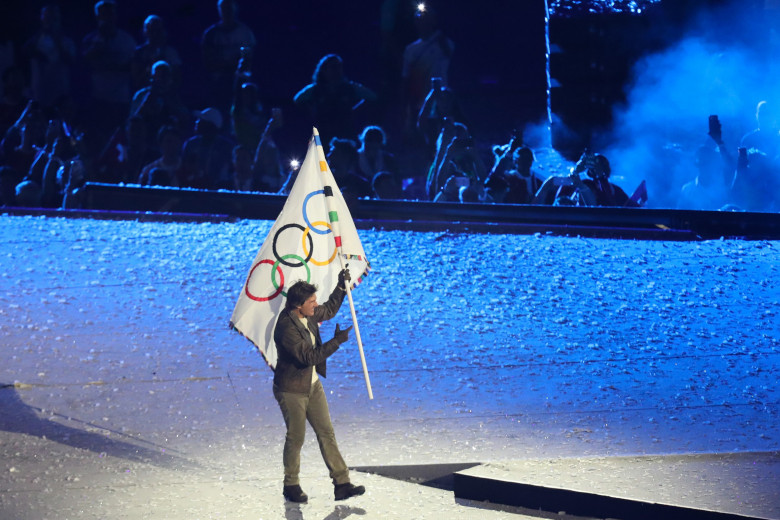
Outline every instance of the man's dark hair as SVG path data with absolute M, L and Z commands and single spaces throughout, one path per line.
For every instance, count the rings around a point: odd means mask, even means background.
M 287 298 L 285 306 L 286 310 L 290 311 L 300 306 L 317 291 L 317 287 L 307 282 L 301 280 L 292 285 L 287 292 Z

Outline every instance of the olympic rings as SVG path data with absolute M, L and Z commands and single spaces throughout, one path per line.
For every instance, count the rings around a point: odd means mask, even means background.
M 284 282 L 283 275 L 282 277 L 281 284 L 277 284 L 274 274 L 278 267 L 279 263 L 284 261 L 285 259 L 292 258 L 298 259 L 305 268 L 306 268 L 307 274 L 306 282 L 310 282 L 311 278 L 311 271 L 307 263 L 299 255 L 293 254 L 289 254 L 283 256 L 273 264 L 272 272 L 271 277 L 271 281 L 275 288 L 281 292 L 282 296 L 287 297 L 287 293 L 284 291 L 282 289 Z M 271 262 L 268 259 L 267 262 Z
M 338 249 L 334 247 L 334 251 L 331 257 L 326 261 L 319 261 L 312 258 L 312 253 L 308 253 L 306 250 L 306 238 L 308 237 L 311 243 L 311 237 L 309 234 L 310 227 L 305 229 L 303 234 L 302 241 L 303 250 L 307 255 L 308 260 L 315 265 L 320 266 L 324 266 L 328 265 L 333 262 L 336 257 Z M 320 225 L 325 226 L 332 231 L 332 227 L 327 223 L 323 221 L 318 221 L 311 224 L 315 226 Z
M 313 240 L 311 236 L 307 234 L 303 226 L 296 223 L 291 223 L 283 226 L 278 230 L 274 237 L 272 246 L 274 255 L 277 260 L 288 267 L 302 267 L 309 261 L 313 253 Z M 280 256 L 277 250 L 277 241 L 281 233 L 286 229 L 291 227 L 295 227 L 300 229 L 304 234 L 304 236 L 309 238 L 310 251 L 305 259 L 301 259 L 298 257 L 301 261 L 300 263 L 295 263 L 287 262 L 283 259 L 287 258 L 291 255 Z
M 321 194 L 325 195 L 325 190 L 318 190 L 310 193 L 304 198 L 302 213 L 303 211 L 303 218 L 305 222 L 312 231 L 318 234 L 325 235 L 332 232 L 329 225 L 327 230 L 321 230 L 313 227 L 320 222 L 312 224 L 309 220 L 307 214 L 307 206 L 308 202 L 313 196 Z
M 335 248 L 331 257 L 324 261 L 316 260 L 312 258 L 314 251 L 314 240 L 310 232 L 325 235 L 334 232 L 330 223 L 321 220 L 310 223 L 307 213 L 307 205 L 310 199 L 317 195 L 329 196 L 325 189 L 310 192 L 305 198 L 302 207 L 303 219 L 308 227 L 295 223 L 290 223 L 283 226 L 275 233 L 272 243 L 272 250 L 276 261 L 269 259 L 260 260 L 251 270 L 245 286 L 245 293 L 250 299 L 260 302 L 272 300 L 280 294 L 287 298 L 287 293 L 283 290 L 285 281 L 283 272 L 280 264 L 293 268 L 305 267 L 307 274 L 306 281 L 311 282 L 311 271 L 309 263 L 319 266 L 327 266 L 334 261 L 338 253 L 338 247 Z M 275 289 L 269 296 L 263 297 L 252 294 L 249 288 L 249 283 L 254 272 L 262 264 L 271 264 L 271 281 Z M 289 228 L 296 228 L 302 230 L 302 248 L 305 258 L 295 254 L 280 255 L 277 249 L 277 245 L 280 235 Z M 291 263 L 290 258 L 298 261 Z
M 260 302 L 272 300 L 282 292 L 281 288 L 284 283 L 284 276 L 282 271 L 277 262 L 275 263 L 269 259 L 264 259 L 257 263 L 250 271 L 245 287 L 245 294 L 251 299 Z M 259 297 L 252 294 L 249 289 L 249 282 L 256 268 L 265 263 L 272 265 L 272 273 L 274 269 L 279 272 L 279 275 L 281 279 L 281 286 L 276 287 L 276 291 L 267 297 Z M 272 280 L 274 278 L 272 274 Z

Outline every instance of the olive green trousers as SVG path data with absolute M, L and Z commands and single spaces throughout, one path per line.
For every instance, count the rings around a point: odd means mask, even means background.
M 338 448 L 325 394 L 321 381 L 317 380 L 312 386 L 309 394 L 282 392 L 274 385 L 273 392 L 280 407 L 287 429 L 283 452 L 284 486 L 299 485 L 300 461 L 300 453 L 304 442 L 306 425 L 307 420 L 316 434 L 320 450 L 325 463 L 328 468 L 334 485 L 349 483 L 349 472 Z

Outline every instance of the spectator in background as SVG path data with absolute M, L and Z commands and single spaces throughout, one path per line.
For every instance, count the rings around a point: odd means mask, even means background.
M 552 176 L 545 180 L 532 201 L 533 204 L 537 204 L 557 206 L 592 206 L 596 205 L 596 201 L 595 196 L 589 186 L 582 181 L 580 174 L 574 172 L 567 176 Z
M 92 159 L 85 152 L 85 148 L 83 144 L 83 136 L 79 135 L 74 140 L 73 146 L 75 154 L 58 172 L 58 179 L 59 185 L 64 187 L 62 207 L 66 209 L 82 208 L 83 198 L 83 192 L 81 189 L 87 180 L 91 179 L 90 166 Z
M 610 182 L 611 168 L 608 159 L 601 154 L 591 153 L 586 150 L 582 155 L 569 176 L 554 176 L 547 179 L 535 196 L 533 203 L 538 204 L 599 206 L 638 207 L 637 203 L 630 199 L 620 187 Z M 583 172 L 587 174 L 587 179 L 582 180 L 580 176 Z
M 440 178 L 439 174 L 442 165 L 446 157 L 447 150 L 454 139 L 459 138 L 467 139 L 470 135 L 469 131 L 466 125 L 453 121 L 449 118 L 445 118 L 443 126 L 436 142 L 436 152 L 433 160 L 428 169 L 428 173 L 426 183 L 426 192 L 428 200 L 432 200 L 440 190 L 447 178 Z
M 35 181 L 38 185 L 43 186 L 43 181 L 47 164 L 54 151 L 57 140 L 63 136 L 62 125 L 59 120 L 50 120 L 46 128 L 44 145 L 41 147 L 35 147 L 36 151 L 35 156 L 28 171 L 26 172 L 25 179 Z
M 7 166 L 0 166 L 0 206 L 5 207 L 17 206 L 15 188 L 21 181 L 21 177 L 17 176 L 13 169 Z
M 743 136 L 740 143 L 740 147 L 759 150 L 764 153 L 773 158 L 780 153 L 780 120 L 776 109 L 774 105 L 768 101 L 762 101 L 758 103 L 755 116 L 756 120 L 756 128 Z M 717 121 L 717 116 L 711 116 L 713 118 Z
M 459 192 L 459 201 L 462 203 L 479 203 L 483 201 L 482 189 L 481 191 L 477 186 L 470 185 L 466 186 L 460 187 Z
M 48 157 L 47 163 L 44 170 L 43 177 L 41 199 L 41 206 L 54 208 L 62 206 L 64 194 L 66 186 L 62 174 L 63 169 L 72 156 L 72 148 L 70 144 L 70 140 L 63 135 L 61 135 L 56 138 L 54 146 Z
M 61 203 L 61 191 L 57 184 L 57 172 L 64 162 L 70 155 L 69 140 L 63 134 L 60 120 L 51 120 L 48 125 L 45 138 L 46 143 L 43 147 L 33 146 L 35 156 L 28 171 L 17 189 L 21 189 L 26 200 L 25 205 L 33 203 L 37 206 L 50 207 L 58 207 Z M 38 194 L 34 193 L 37 188 Z
M 145 122 L 150 149 L 157 151 L 157 145 L 156 138 L 159 131 L 163 126 L 174 126 L 180 129 L 188 128 L 191 123 L 190 113 L 182 103 L 174 84 L 170 65 L 164 61 L 158 61 L 152 67 L 149 85 L 137 91 L 134 96 L 130 108 L 130 115 L 141 118 Z
M 410 8 L 410 2 L 403 0 L 381 0 L 379 22 L 380 44 L 378 64 L 380 72 L 380 91 L 379 96 L 383 101 L 382 105 L 386 108 L 386 115 L 392 117 L 392 121 L 387 117 L 382 118 L 389 127 L 385 127 L 391 135 L 398 135 L 401 119 L 393 116 L 401 115 L 398 109 L 401 102 L 401 78 L 403 54 L 406 45 L 416 38 L 416 34 L 414 17 L 416 10 Z
M 15 200 L 17 205 L 21 207 L 39 207 L 41 202 L 41 186 L 30 180 L 24 180 L 15 186 Z
M 33 97 L 45 108 L 55 107 L 65 99 L 70 97 L 71 91 L 71 67 L 76 56 L 76 47 L 74 41 L 62 32 L 61 15 L 59 5 L 49 4 L 42 8 L 40 14 L 40 28 L 25 44 L 23 50 L 30 64 L 31 86 Z
M 512 160 L 514 168 L 509 172 L 509 183 L 510 187 L 505 200 L 507 203 L 520 204 L 530 204 L 543 181 L 532 171 L 532 166 L 536 159 L 532 150 L 526 146 L 522 146 L 514 151 L 512 155 Z
M 294 97 L 294 103 L 309 115 L 312 125 L 317 127 L 323 143 L 328 142 L 333 138 L 355 139 L 357 135 L 354 113 L 363 103 L 375 101 L 376 96 L 371 90 L 359 83 L 347 79 L 344 74 L 342 59 L 338 55 L 330 54 L 323 57 L 318 63 L 313 73 L 312 82 L 297 93 Z
M 460 202 L 460 189 L 468 186 L 468 179 L 464 177 L 458 177 L 452 174 L 444 183 L 440 190 L 438 190 L 433 199 L 434 202 Z
M 777 159 L 773 160 L 762 151 L 754 149 L 748 150 L 741 146 L 739 153 L 737 164 L 730 190 L 730 200 L 737 208 L 748 211 L 761 212 L 776 212 L 780 207 L 778 203 L 779 190 Z
M 523 145 L 523 139 L 521 134 L 516 130 L 514 130 L 508 143 L 503 145 L 494 145 L 492 149 L 494 160 L 493 166 L 489 173 L 489 177 L 497 176 L 502 176 L 514 168 L 513 154 L 515 150 Z
M 242 145 L 238 145 L 233 148 L 232 155 L 233 177 L 233 188 L 237 191 L 261 191 L 260 184 L 254 175 L 253 162 L 253 155 L 250 149 Z
M 466 122 L 465 118 L 454 92 L 443 84 L 442 79 L 436 77 L 431 79 L 431 89 L 425 99 L 417 117 L 416 125 L 428 146 L 432 148 L 444 124 L 445 117 L 455 121 Z
M 359 168 L 359 164 L 357 146 L 353 140 L 334 138 L 330 142 L 329 151 L 327 155 L 327 161 L 338 186 L 343 194 L 350 197 L 370 197 L 372 193 L 370 182 L 365 178 Z
M 290 191 L 296 180 L 300 169 L 300 163 L 296 160 L 294 160 L 289 163 L 289 167 L 286 172 L 284 181 L 283 181 L 281 186 L 277 193 L 283 195 L 289 195 Z
M 257 145 L 255 152 L 253 163 L 253 175 L 258 181 L 258 189 L 263 191 L 276 192 L 282 187 L 285 176 L 283 169 L 280 153 L 274 137 L 274 131 L 283 125 L 282 110 L 279 108 L 271 108 L 271 117 L 268 121 Z
M 387 171 L 380 171 L 373 176 L 371 185 L 373 194 L 374 197 L 378 199 L 393 200 L 402 199 L 402 194 L 401 185 L 398 181 L 397 177 L 392 173 Z
M 143 30 L 144 42 L 135 49 L 131 67 L 134 89 L 139 90 L 147 84 L 152 74 L 153 65 L 159 61 L 164 61 L 169 65 L 171 81 L 173 88 L 178 88 L 180 84 L 182 63 L 179 52 L 167 42 L 167 32 L 162 18 L 156 15 L 150 15 L 144 21 Z
M 544 182 L 532 171 L 532 166 L 535 160 L 534 152 L 526 146 L 519 146 L 511 154 L 511 160 L 510 169 L 502 171 L 500 167 L 504 164 L 502 160 L 497 160 L 497 164 L 486 181 L 485 185 L 493 202 L 512 204 L 530 204 Z
M 251 29 L 237 18 L 238 8 L 236 0 L 218 0 L 217 5 L 220 21 L 207 28 L 202 37 L 201 46 L 203 61 L 206 71 L 210 92 L 209 103 L 221 110 L 228 110 L 233 96 L 235 74 L 241 58 L 241 49 L 244 48 L 253 53 L 256 46 L 256 39 Z
M 371 125 L 364 128 L 359 137 L 360 147 L 358 150 L 358 157 L 359 167 L 363 175 L 369 179 L 373 179 L 375 175 L 381 172 L 385 172 L 393 174 L 396 178 L 396 183 L 400 186 L 401 182 L 395 158 L 392 154 L 385 149 L 386 145 L 386 135 L 382 127 Z
M 709 146 L 701 146 L 696 152 L 695 163 L 697 171 L 696 178 L 682 186 L 678 203 L 678 209 L 713 210 L 718 210 L 728 202 L 728 192 L 729 186 L 724 183 L 724 165 L 716 150 Z
M 453 176 L 457 178 L 467 178 L 468 182 L 465 186 L 471 186 L 477 189 L 482 186 L 487 175 L 486 168 L 474 145 L 473 139 L 470 135 L 466 137 L 455 137 L 448 147 L 440 166 L 437 175 L 437 179 L 448 179 Z
M 195 129 L 196 134 L 184 143 L 182 154 L 182 171 L 181 186 L 204 189 L 233 189 L 233 180 L 230 172 L 233 144 L 219 133 L 224 121 L 218 109 L 209 107 L 198 113 Z
M 436 14 L 430 8 L 418 9 L 415 18 L 415 23 L 418 39 L 406 46 L 403 54 L 402 69 L 403 101 L 405 118 L 407 122 L 404 126 L 409 132 L 413 128 L 426 96 L 431 88 L 433 78 L 441 78 L 441 85 L 448 85 L 448 72 L 454 48 L 454 43 L 442 33 L 438 26 Z
M 30 98 L 25 91 L 25 79 L 23 71 L 18 66 L 11 66 L 2 71 L 2 98 L 0 98 L 0 133 L 5 134 L 18 120 L 28 106 Z
M 30 100 L 19 118 L 6 132 L 0 145 L 2 153 L 2 164 L 11 168 L 20 179 L 26 176 L 35 158 L 39 156 L 45 146 L 47 130 L 47 121 L 38 103 Z
M 243 83 L 236 91 L 231 110 L 232 131 L 237 143 L 251 150 L 256 150 L 269 119 L 264 113 L 263 108 L 259 100 L 259 91 L 257 85 L 253 83 Z
M 580 173 L 584 171 L 589 179 L 583 179 L 583 183 L 589 187 L 595 196 L 595 204 L 599 206 L 624 206 L 637 207 L 638 204 L 629 199 L 628 195 L 617 185 L 609 181 L 611 174 L 611 167 L 607 158 L 603 155 L 598 153 L 592 155 L 586 151 L 575 166 L 574 173 Z
M 683 185 L 679 195 L 678 208 L 686 209 L 715 210 L 734 205 L 734 199 L 732 189 L 735 178 L 741 170 L 746 174 L 748 150 L 743 147 L 739 148 L 739 158 L 735 160 L 723 140 L 721 123 L 717 115 L 710 115 L 708 126 L 708 135 L 718 148 L 707 146 L 702 146 L 698 148 L 695 155 L 696 177 L 691 181 Z M 764 126 L 764 130 L 754 132 L 753 136 L 758 136 L 761 132 L 766 133 L 767 120 L 757 115 L 757 119 L 761 121 L 759 124 Z M 770 116 L 763 108 L 766 104 L 760 103 L 758 113 Z
M 177 180 L 171 175 L 169 171 L 161 168 L 155 168 L 150 171 L 149 176 L 149 182 L 151 186 L 170 187 L 179 187 L 175 184 Z
M 148 144 L 146 123 L 140 116 L 132 116 L 127 119 L 126 123 L 115 132 L 101 153 L 96 165 L 97 177 L 100 182 L 111 183 L 135 183 L 138 179 L 143 166 L 149 162 L 154 155 Z
M 242 46 L 239 50 L 239 60 L 235 71 L 234 72 L 232 93 L 233 91 L 233 101 L 238 94 L 238 89 L 246 83 L 253 83 L 253 77 L 252 67 L 253 61 L 253 49 L 250 47 Z
M 92 89 L 91 94 L 92 123 L 93 131 L 98 135 L 110 135 L 125 120 L 132 94 L 131 79 L 131 64 L 136 47 L 136 43 L 132 36 L 117 26 L 117 7 L 113 1 L 101 0 L 95 4 L 94 10 L 97 22 L 97 29 L 86 36 L 83 41 L 83 53 L 90 71 Z
M 179 177 L 181 173 L 182 161 L 181 157 L 182 141 L 182 136 L 180 132 L 176 127 L 170 126 L 163 126 L 159 131 L 157 135 L 157 141 L 161 156 L 145 166 L 141 171 L 138 181 L 140 185 L 154 185 L 154 180 L 152 175 L 153 169 L 158 171 L 157 175 L 162 178 L 160 171 L 166 172 L 167 181 L 165 185 L 179 187 Z

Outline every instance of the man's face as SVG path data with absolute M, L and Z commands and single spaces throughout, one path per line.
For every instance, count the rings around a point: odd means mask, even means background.
M 316 297 L 316 294 L 312 294 L 298 309 L 299 314 L 304 317 L 309 317 L 313 316 L 314 312 L 318 305 Z

